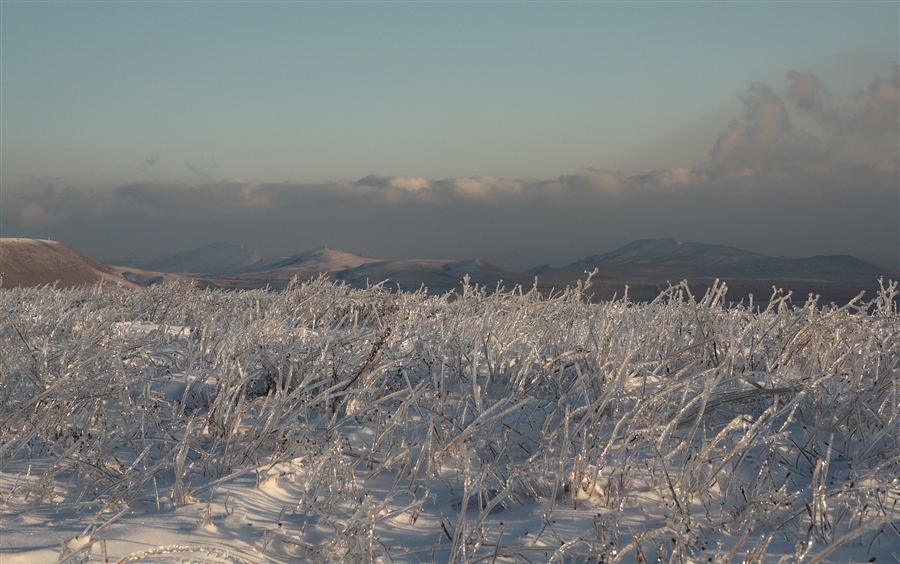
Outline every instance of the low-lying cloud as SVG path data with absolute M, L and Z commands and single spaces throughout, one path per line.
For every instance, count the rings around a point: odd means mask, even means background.
M 711 166 L 719 168 L 763 164 L 780 143 L 791 133 L 785 103 L 764 83 L 753 83 L 743 100 L 747 109 L 743 120 L 733 122 L 725 133 L 718 138 L 711 152 Z
M 877 79 L 869 88 L 865 105 L 861 111 L 856 117 L 855 124 L 861 131 L 873 137 L 878 137 L 884 135 L 897 135 L 900 131 L 900 66 L 894 65 L 892 76 Z
M 483 258 L 517 270 L 545 262 L 559 264 L 613 248 L 636 238 L 669 237 L 734 245 L 763 253 L 803 255 L 849 253 L 897 268 L 900 264 L 900 198 L 897 151 L 900 102 L 897 66 L 890 77 L 879 77 L 863 90 L 856 107 L 834 108 L 824 81 L 813 73 L 788 72 L 785 97 L 763 83 L 752 83 L 742 98 L 746 111 L 723 130 L 703 166 L 662 170 L 631 176 L 589 167 L 552 179 L 475 177 L 435 179 L 413 176 L 371 175 L 358 180 L 310 184 L 276 184 L 240 181 L 184 183 L 136 182 L 108 191 L 47 188 L 3 194 L 3 236 L 52 236 L 99 257 L 172 252 L 224 239 L 275 254 L 287 254 L 324 244 L 383 258 L 423 257 Z M 882 152 L 867 160 L 844 158 L 855 142 L 877 142 Z M 822 128 L 816 135 L 791 126 L 792 112 L 812 117 Z

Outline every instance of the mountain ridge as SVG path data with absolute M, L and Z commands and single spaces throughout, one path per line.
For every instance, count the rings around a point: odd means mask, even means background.
M 632 242 L 612 251 L 584 258 L 557 269 L 544 265 L 528 269 L 528 273 L 550 275 L 581 273 L 598 268 L 597 277 L 642 276 L 672 276 L 678 278 L 713 278 L 747 280 L 789 280 L 830 282 L 839 276 L 843 282 L 869 282 L 881 276 L 897 277 L 900 272 L 850 255 L 819 255 L 797 258 L 784 256 L 774 257 L 729 246 L 704 243 L 685 242 L 674 239 L 645 239 Z
M 121 266 L 136 268 L 147 271 L 196 275 L 221 274 L 248 268 L 270 258 L 262 253 L 223 241 L 219 241 L 190 250 L 152 257 L 124 257 L 109 259 L 104 262 Z
M 670 238 L 663 239 L 643 239 L 634 241 L 611 251 L 584 258 L 552 271 L 557 272 L 569 272 L 599 265 L 609 266 L 624 265 L 633 266 L 651 264 L 655 267 L 668 266 L 713 266 L 723 264 L 733 264 L 765 257 L 765 255 L 727 246 L 705 243 L 684 242 Z
M 519 273 L 479 259 L 460 260 L 440 259 L 376 259 L 324 246 L 313 248 L 287 257 L 262 259 L 263 254 L 231 243 L 220 242 L 173 254 L 144 259 L 131 257 L 130 265 L 159 266 L 161 270 L 143 269 L 137 266 L 110 265 L 99 262 L 60 283 L 64 286 L 91 284 L 102 281 L 144 286 L 174 280 L 192 280 L 201 285 L 235 289 L 269 288 L 278 289 L 287 287 L 293 279 L 306 280 L 321 275 L 358 287 L 385 282 L 387 287 L 413 291 L 425 287 L 433 293 L 457 290 L 467 274 L 471 283 L 488 288 L 537 287 L 541 292 L 550 293 L 585 280 L 586 272 L 593 272 L 591 294 L 596 299 L 609 299 L 616 295 L 621 296 L 628 285 L 631 299 L 654 299 L 671 281 L 688 280 L 699 293 L 716 279 L 727 281 L 731 296 L 769 295 L 773 285 L 783 286 L 799 296 L 811 294 L 838 301 L 852 298 L 862 290 L 877 290 L 877 279 L 900 280 L 900 272 L 850 255 L 822 255 L 798 258 L 769 256 L 722 245 L 686 242 L 673 239 L 642 239 L 605 253 L 593 255 L 558 268 L 545 264 Z M 65 261 L 54 266 L 46 253 L 41 260 L 46 274 L 43 278 L 30 275 L 28 262 L 4 260 L 3 268 L 25 275 L 19 285 L 35 285 L 53 282 L 54 271 L 71 270 Z M 8 274 L 4 288 L 14 284 Z
M 319 268 L 323 272 L 329 272 L 351 268 L 379 260 L 325 246 L 321 246 L 286 257 L 276 258 L 261 262 L 238 271 L 240 273 L 263 272 L 294 267 L 303 270 Z

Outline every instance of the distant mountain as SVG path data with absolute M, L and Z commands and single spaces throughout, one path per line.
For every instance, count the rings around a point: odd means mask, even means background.
M 635 269 L 660 269 L 668 267 L 713 267 L 742 264 L 765 258 L 767 256 L 726 246 L 701 243 L 682 242 L 674 239 L 638 240 L 612 251 L 583 259 L 551 272 L 568 272 L 590 270 L 594 268 Z
M 555 270 L 548 264 L 545 264 L 527 269 L 523 271 L 523 274 L 528 275 L 532 275 L 536 276 L 551 273 Z
M 121 266 L 112 266 L 82 254 L 59 243 L 30 239 L 1 239 L 0 268 L 4 273 L 3 288 L 57 283 L 61 287 L 92 285 L 102 281 L 130 286 L 149 285 L 168 281 L 189 280 L 198 285 L 237 289 L 265 288 L 282 289 L 295 277 L 303 281 L 323 274 L 359 288 L 380 283 L 391 289 L 416 290 L 425 285 L 432 294 L 458 289 L 466 274 L 472 283 L 491 289 L 499 285 L 509 290 L 518 285 L 530 290 L 537 278 L 538 289 L 548 295 L 585 280 L 585 273 L 598 269 L 589 292 L 593 299 L 604 300 L 623 295 L 627 285 L 630 300 L 652 300 L 673 281 L 689 280 L 692 290 L 700 296 L 716 278 L 727 282 L 730 298 L 736 301 L 755 295 L 758 301 L 772 295 L 773 285 L 793 291 L 795 296 L 819 295 L 823 301 L 848 301 L 864 289 L 870 297 L 876 292 L 878 278 L 900 280 L 900 272 L 847 255 L 819 256 L 802 258 L 774 257 L 726 246 L 664 239 L 638 240 L 615 250 L 582 259 L 557 269 L 545 264 L 519 274 L 480 260 L 381 260 L 322 246 L 284 258 L 266 259 L 260 253 L 227 243 L 216 243 L 188 251 L 146 259 L 113 259 Z
M 268 287 L 277 289 L 286 287 L 291 280 L 295 277 L 302 281 L 325 274 L 335 278 L 342 272 L 378 260 L 326 247 L 319 247 L 289 257 L 273 259 L 260 262 L 234 272 L 212 277 L 212 283 L 238 288 L 253 288 Z
M 458 287 L 467 273 L 474 283 L 495 285 L 500 280 L 512 280 L 521 276 L 480 260 L 457 261 L 451 260 L 387 260 L 371 258 L 326 247 L 319 247 L 289 257 L 265 261 L 231 274 L 222 276 L 212 280 L 217 284 L 243 288 L 267 286 L 275 288 L 284 287 L 294 277 L 303 280 L 323 274 L 359 287 L 386 281 L 389 288 L 400 287 L 405 290 L 415 290 L 424 285 L 434 292 L 441 292 Z
M 673 239 L 652 239 L 635 241 L 613 251 L 585 258 L 558 269 L 553 269 L 545 265 L 531 269 L 526 272 L 545 275 L 578 274 L 598 268 L 597 277 L 615 279 L 694 279 L 717 278 L 728 280 L 804 281 L 830 283 L 872 283 L 880 277 L 898 279 L 900 272 L 847 255 L 818 256 L 805 258 L 773 257 L 726 246 L 702 243 L 684 242 Z
M 881 277 L 896 280 L 900 277 L 900 272 L 883 266 L 865 261 L 849 255 L 828 255 L 802 258 L 768 257 L 752 263 L 734 266 L 726 270 L 723 275 L 737 279 L 756 280 L 795 280 L 851 283 L 855 282 L 870 283 Z
M 124 277 L 118 269 L 75 250 L 59 242 L 44 240 L 21 238 L 1 238 L 0 243 L 0 270 L 3 278 L 2 288 L 30 287 L 55 284 L 60 288 L 67 288 L 96 285 L 97 283 L 120 284 L 127 287 L 137 287 L 141 285 Z
M 167 255 L 147 258 L 128 257 L 108 260 L 112 264 L 140 269 L 148 271 L 202 276 L 224 274 L 250 268 L 267 260 L 266 256 L 259 252 L 226 242 L 216 242 L 198 248 Z
M 372 258 L 323 246 L 283 258 L 262 258 L 261 254 L 230 243 L 219 242 L 191 250 L 158 257 L 112 259 L 132 280 L 148 283 L 164 282 L 163 274 L 203 278 L 205 283 L 234 288 L 284 287 L 295 277 L 302 281 L 324 274 L 356 286 L 363 286 L 387 281 L 388 287 L 415 290 L 424 285 L 434 292 L 442 292 L 459 286 L 464 277 L 468 274 L 473 284 L 494 286 L 502 280 L 507 287 L 520 283 L 533 284 L 533 279 L 480 260 L 388 260 Z
M 323 246 L 305 251 L 289 257 L 273 259 L 257 263 L 241 270 L 245 273 L 253 273 L 276 272 L 289 277 L 297 275 L 302 277 L 308 273 L 313 276 L 323 273 L 334 273 L 366 264 L 379 261 L 377 260 Z

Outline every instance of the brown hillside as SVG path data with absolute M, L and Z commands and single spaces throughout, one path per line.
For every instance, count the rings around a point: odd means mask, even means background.
M 41 286 L 54 283 L 60 288 L 90 286 L 100 283 L 121 284 L 127 287 L 140 287 L 140 285 L 130 281 L 121 276 L 113 267 L 77 251 L 59 242 L 44 240 L 20 238 L 1 238 L 0 243 L 0 271 L 3 275 L 2 288 Z

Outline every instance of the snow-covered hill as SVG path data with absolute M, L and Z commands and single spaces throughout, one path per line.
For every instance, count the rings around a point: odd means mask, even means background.
M 194 249 L 151 258 L 129 257 L 110 259 L 108 263 L 150 271 L 196 275 L 224 274 L 250 268 L 267 260 L 267 256 L 259 252 L 226 242 L 217 242 Z
M 434 292 L 443 292 L 458 287 L 465 276 L 469 275 L 474 284 L 495 286 L 499 281 L 518 283 L 525 277 L 480 260 L 386 260 L 367 257 L 327 247 L 319 247 L 285 258 L 266 261 L 222 278 L 222 284 L 243 287 L 259 287 L 267 285 L 274 288 L 283 287 L 294 277 L 304 280 L 325 274 L 337 280 L 343 280 L 356 287 L 364 287 L 384 282 L 391 288 L 414 290 L 424 285 Z
M 331 248 L 327 246 L 317 247 L 285 258 L 277 258 L 258 263 L 242 270 L 242 272 L 262 273 L 266 272 L 289 276 L 298 275 L 309 272 L 311 277 L 321 273 L 334 273 L 378 261 L 378 259 L 367 258 L 360 255 Z

